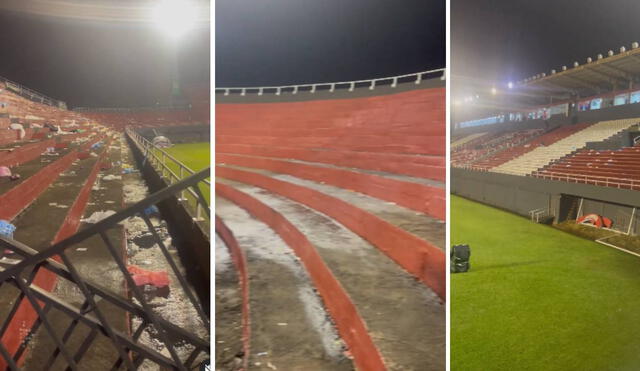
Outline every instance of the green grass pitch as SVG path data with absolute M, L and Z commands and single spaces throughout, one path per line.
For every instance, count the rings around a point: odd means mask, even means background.
M 551 227 L 533 223 L 525 218 L 452 195 L 451 202 L 451 243 L 471 245 L 471 270 L 467 273 L 451 274 L 451 370 L 640 370 L 640 258 L 601 245 L 560 231 Z
M 164 149 L 166 152 L 174 157 L 192 170 L 196 172 L 210 166 L 210 150 L 211 144 L 208 142 L 202 142 L 198 143 L 176 144 L 169 148 Z M 201 189 L 208 203 L 210 199 L 210 189 L 206 189 L 206 186 L 200 186 Z

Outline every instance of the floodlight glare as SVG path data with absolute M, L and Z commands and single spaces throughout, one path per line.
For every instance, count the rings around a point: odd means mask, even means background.
M 494 86 L 491 90 L 491 94 L 494 95 L 498 94 L 497 93 L 497 90 Z
M 160 0 L 153 12 L 153 18 L 157 26 L 162 30 L 170 37 L 174 39 L 180 38 L 191 29 L 196 20 L 196 8 L 194 3 L 189 0 Z
M 512 89 L 514 85 L 513 82 L 509 82 L 508 84 L 508 88 L 511 89 Z

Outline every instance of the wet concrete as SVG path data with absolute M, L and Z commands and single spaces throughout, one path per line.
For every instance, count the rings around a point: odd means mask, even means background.
M 337 198 L 349 203 L 361 209 L 369 212 L 392 224 L 425 240 L 430 242 L 444 251 L 445 249 L 446 226 L 445 222 L 387 201 L 382 200 L 360 193 L 333 186 L 273 172 L 265 170 L 228 165 L 228 167 L 257 173 L 309 188 Z
M 391 179 L 415 183 L 441 188 L 445 188 L 447 184 L 436 180 L 424 178 L 408 176 L 409 175 L 395 174 L 382 171 L 348 167 L 341 166 L 325 163 L 313 162 L 301 160 L 279 158 L 260 156 L 240 154 L 231 154 L 240 157 L 248 157 L 261 158 L 294 163 L 303 164 L 327 168 L 345 170 L 360 173 L 379 176 Z M 445 171 L 443 166 L 443 173 Z
M 442 370 L 445 366 L 445 306 L 431 290 L 414 279 L 394 262 L 376 248 L 334 220 L 305 206 L 259 188 L 236 182 L 219 179 L 219 181 L 249 194 L 278 211 L 299 229 L 318 250 L 321 256 L 352 299 L 368 328 L 373 339 L 391 370 Z M 220 216 L 226 215 L 221 211 Z
M 250 368 L 256 370 L 268 370 L 272 369 L 291 370 L 353 370 L 352 362 L 344 357 L 342 350 L 343 346 L 305 270 L 291 249 L 269 227 L 250 216 L 247 212 L 223 198 L 216 197 L 216 212 L 233 232 L 240 246 L 246 253 L 250 285 L 251 331 L 251 345 Z
M 114 260 L 99 236 L 94 236 L 66 251 L 67 255 L 83 279 L 97 284 L 125 297 L 123 276 L 118 269 Z M 85 218 L 95 211 L 109 209 L 118 212 L 122 207 L 122 182 L 117 180 L 107 182 L 100 179 L 108 175 L 117 175 L 121 171 L 120 167 L 113 167 L 109 170 L 101 171 L 91 192 L 83 217 Z M 110 369 L 119 356 L 116 349 L 109 338 L 99 333 L 80 362 L 78 367 L 89 369 Z M 39 369 L 40 365 L 47 364 L 49 356 L 55 349 L 55 345 L 50 335 L 41 329 L 37 332 L 25 363 L 25 369 Z M 111 327 L 123 333 L 128 333 L 127 319 L 124 311 L 100 299 L 97 304 L 99 309 L 105 316 Z M 55 296 L 77 307 L 82 305 L 84 298 L 77 285 L 65 280 L 59 280 L 53 292 Z M 57 333 L 61 335 L 71 322 L 69 317 L 57 311 L 52 311 L 49 317 Z M 91 331 L 87 326 L 81 325 L 74 332 L 68 341 L 69 349 L 75 351 Z M 107 235 L 122 257 L 123 230 L 121 225 L 107 231 Z M 49 366 L 51 370 L 64 370 L 67 362 L 59 355 L 55 362 Z M 109 151 L 106 161 L 115 162 L 120 160 L 119 151 Z M 62 186 L 54 184 L 52 188 L 60 187 L 62 192 L 68 186 L 65 181 Z M 79 230 L 86 228 L 90 224 L 82 223 Z M 76 197 L 79 192 L 69 192 L 70 196 Z M 83 161 L 95 162 L 95 158 L 91 158 Z M 66 180 L 70 177 L 61 177 L 60 180 Z M 83 172 L 83 183 L 86 178 Z
M 215 320 L 215 364 L 217 370 L 228 371 L 240 370 L 243 361 L 242 328 L 241 318 L 242 314 L 242 299 L 237 272 L 224 242 L 216 234 L 215 245 Z

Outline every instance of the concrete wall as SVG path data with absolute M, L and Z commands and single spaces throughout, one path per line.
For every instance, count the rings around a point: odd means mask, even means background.
M 632 207 L 640 207 L 640 198 L 637 191 L 633 191 L 608 187 L 601 187 L 590 185 L 495 173 L 451 168 L 451 193 L 519 214 L 528 217 L 530 210 L 548 207 L 555 211 L 555 215 L 563 219 L 567 212 L 566 208 L 571 206 L 566 202 L 561 202 L 561 197 L 574 196 L 591 200 L 587 204 L 586 210 L 606 216 L 612 219 L 628 214 Z

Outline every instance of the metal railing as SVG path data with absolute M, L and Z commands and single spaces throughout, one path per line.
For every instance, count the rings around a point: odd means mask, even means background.
M 591 184 L 599 186 L 613 187 L 623 189 L 640 190 L 640 180 L 623 178 L 611 177 L 592 175 L 557 172 L 545 171 L 534 171 L 530 176 L 538 178 L 563 181 L 577 183 Z
M 546 218 L 553 216 L 554 216 L 550 208 L 549 207 L 546 207 L 542 208 L 536 209 L 529 211 L 529 214 L 532 222 L 539 223 L 540 223 L 541 219 Z
M 171 105 L 142 106 L 138 107 L 76 107 L 71 110 L 76 112 L 95 113 L 131 113 L 142 112 L 165 111 L 172 111 L 187 110 L 193 107 L 189 104 L 175 104 Z
M 195 364 L 209 358 L 210 349 L 208 340 L 194 335 L 190 330 L 182 328 L 154 311 L 142 288 L 137 286 L 120 251 L 113 243 L 108 235 L 108 230 L 128 218 L 135 216 L 141 217 L 184 292 L 198 314 L 202 326 L 209 334 L 209 318 L 179 269 L 146 213 L 146 209 L 189 188 L 197 188 L 198 183 L 210 176 L 210 170 L 206 169 L 165 188 L 130 207 L 114 214 L 39 252 L 14 240 L 0 237 L 0 248 L 9 250 L 20 256 L 14 264 L 0 271 L 0 285 L 13 286 L 17 291 L 12 307 L 2 322 L 0 329 L 0 338 L 4 338 L 11 323 L 23 318 L 17 314 L 24 305 L 36 313 L 35 321 L 29 328 L 18 349 L 10 351 L 4 343 L 0 343 L 0 358 L 10 370 L 20 370 L 19 361 L 32 340 L 43 331 L 53 342 L 55 346 L 49 356 L 47 365 L 66 363 L 68 370 L 88 369 L 88 363 L 79 368 L 79 364 L 93 345 L 100 340 L 100 352 L 92 354 L 107 357 L 109 352 L 113 353 L 115 360 L 111 369 L 116 370 L 123 366 L 128 370 L 135 370 L 144 362 L 150 362 L 162 368 L 185 371 L 195 368 Z M 66 254 L 79 244 L 95 236 L 99 236 L 125 281 L 130 293 L 124 296 L 82 277 L 80 272 Z M 75 305 L 58 296 L 56 292 L 50 292 L 36 285 L 34 279 L 43 269 L 73 285 L 71 292 L 81 295 Z M 123 318 L 140 319 L 140 325 L 128 334 L 118 330 L 107 320 L 103 306 L 96 305 L 100 301 L 106 302 L 123 311 Z M 141 341 L 141 336 L 146 329 L 168 350 L 168 356 L 161 353 L 151 344 Z M 52 309 L 72 321 L 66 322 L 57 317 L 54 324 L 49 315 Z M 56 331 L 55 326 L 61 327 L 64 331 Z M 80 345 L 70 345 L 79 341 Z M 109 349 L 102 344 L 110 344 Z M 84 331 L 88 326 L 89 334 Z M 179 346 L 182 352 L 175 350 Z M 95 245 L 90 248 L 101 248 Z
M 4 83 L 6 88 L 17 94 L 30 100 L 35 102 L 45 104 L 62 109 L 66 109 L 67 107 L 65 102 L 51 98 L 43 94 L 28 88 L 20 84 L 0 76 L 0 83 Z
M 277 86 L 249 87 L 221 87 L 215 89 L 216 93 L 222 93 L 226 96 L 236 92 L 243 96 L 253 91 L 259 95 L 270 92 L 279 95 L 284 92 L 289 92 L 294 95 L 300 92 L 306 91 L 310 93 L 314 93 L 321 88 L 328 88 L 328 92 L 333 92 L 339 87 L 348 87 L 348 91 L 352 91 L 357 87 L 367 87 L 371 90 L 374 90 L 376 86 L 382 83 L 389 83 L 392 88 L 396 88 L 399 82 L 413 82 L 419 86 L 424 78 L 440 76 L 441 80 L 446 80 L 446 68 L 442 68 L 433 70 L 395 76 L 371 79 L 350 81 L 322 83 L 304 84 Z
M 168 181 L 168 184 L 174 184 L 187 177 L 196 173 L 180 161 L 162 149 L 158 147 L 131 128 L 129 127 L 124 130 L 141 152 L 147 161 L 157 170 L 159 175 Z M 202 202 L 205 198 L 200 187 L 193 187 L 181 191 L 178 200 L 182 202 L 192 214 L 195 222 L 205 222 L 206 227 L 210 226 L 210 221 L 209 217 L 210 211 L 207 202 Z M 210 181 L 204 178 L 200 185 L 208 191 L 210 191 Z M 203 228 L 208 235 L 209 233 L 209 228 Z

